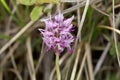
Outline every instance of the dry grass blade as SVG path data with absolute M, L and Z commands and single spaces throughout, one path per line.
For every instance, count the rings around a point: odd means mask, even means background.
M 35 70 L 35 72 L 36 74 L 39 68 L 39 66 L 41 63 L 45 54 L 44 55 L 44 51 L 45 45 L 43 41 L 41 51 L 41 55 L 40 56 L 37 64 Z
M 86 15 L 87 11 L 89 6 L 90 0 L 86 0 L 86 3 L 84 11 L 82 16 L 81 21 L 78 27 L 79 27 L 78 33 L 77 34 L 77 38 L 76 39 L 74 48 L 76 48 L 76 47 L 78 43 L 78 39 L 80 35 L 83 25 Z
M 103 11 L 99 9 L 94 5 L 96 4 L 93 4 L 92 7 L 93 8 L 97 11 L 106 16 L 109 17 L 110 15 Z
M 23 80 L 17 68 L 14 57 L 15 56 L 11 55 L 11 60 L 16 74 L 19 80 Z
M 35 72 L 33 59 L 32 54 L 31 42 L 31 38 L 29 36 L 26 42 L 27 50 L 27 59 L 28 69 L 30 74 L 31 80 L 36 80 Z
M 99 70 L 102 65 L 103 61 L 104 63 L 105 57 L 106 57 L 111 45 L 111 43 L 109 41 L 108 43 L 102 54 L 97 63 L 94 71 L 94 77 L 98 72 Z
M 87 43 L 86 42 L 86 46 L 89 52 L 88 51 L 87 60 L 88 68 L 89 76 L 90 80 L 94 80 L 93 68 L 91 55 L 90 45 Z
M 14 52 L 19 45 L 21 43 L 18 42 L 14 44 L 13 47 L 12 46 L 8 54 L 5 56 L 0 65 L 1 65 L 2 68 L 4 65 L 10 57 L 12 55 L 13 55 Z
M 77 9 L 77 22 L 78 22 L 78 26 L 79 26 L 80 23 L 80 8 Z M 81 41 L 81 32 L 79 37 L 79 43 Z M 78 2 L 77 3 L 78 6 L 80 3 L 79 3 L 79 0 L 77 0 Z M 80 28 L 78 27 L 78 28 Z M 79 30 L 79 29 L 78 30 Z
M 12 9 L 12 13 L 13 14 L 9 17 L 8 22 L 6 26 L 6 34 L 9 34 L 9 31 L 13 17 L 14 16 L 11 16 L 16 12 L 17 6 L 18 5 L 14 6 L 13 11 Z
M 70 80 L 72 68 L 73 62 L 75 58 L 75 55 L 77 54 L 73 54 L 73 55 L 69 57 L 66 63 L 67 63 L 65 66 L 66 73 L 65 76 L 65 80 Z
M 115 46 L 117 57 L 118 63 L 120 67 L 120 61 L 118 49 L 117 43 L 116 36 L 115 32 L 119 34 L 120 34 L 120 30 L 116 29 L 115 28 L 115 27 L 102 26 L 100 26 L 98 27 L 108 29 L 114 31 L 114 36 Z
M 0 65 L 1 70 L 3 68 L 7 61 L 13 54 L 16 49 L 19 45 L 19 43 L 15 43 L 13 46 L 12 48 L 11 46 L 9 53 L 5 56 Z M 16 74 L 19 80 L 23 80 L 22 79 L 18 72 L 16 72 Z M 2 74 L 2 70 L 0 72 L 0 80 L 4 80 L 1 78 L 3 78 Z M 15 67 L 14 66 L 14 68 L 15 68 Z M 17 69 L 16 68 L 16 70 L 17 70 Z
M 120 36 L 120 30 L 116 29 L 112 27 L 101 25 L 97 27 L 102 28 L 103 28 L 114 31 L 115 32 L 119 34 Z
M 81 75 L 83 70 L 83 68 L 85 64 L 86 59 L 89 52 L 90 51 L 86 48 L 88 48 L 85 44 L 85 52 L 82 60 L 81 65 L 79 69 L 78 74 L 76 80 L 80 80 Z
M 75 10 L 80 8 L 81 7 L 85 6 L 85 2 L 87 1 L 83 1 L 78 4 L 74 6 L 69 8 L 62 11 L 63 14 L 66 14 L 71 12 Z M 41 18 L 40 21 L 42 22 L 49 19 L 49 17 L 44 17 L 46 18 Z M 99 2 L 100 1 L 102 0 L 95 0 L 97 1 L 93 0 L 89 2 L 91 3 L 90 4 Z M 52 17 L 50 18 L 52 18 L 56 15 L 52 15 Z
M 65 14 L 73 11 L 81 7 L 86 6 L 85 2 L 89 0 L 83 0 L 83 1 L 76 5 L 63 11 L 63 14 Z M 90 3 L 90 4 L 99 2 L 100 1 L 102 0 L 91 0 Z
M 117 36 L 115 32 L 113 32 L 113 34 L 115 46 L 116 53 L 119 66 L 120 68 L 120 58 L 118 49 L 117 42 Z M 115 21 L 115 11 L 114 10 L 115 8 L 114 3 L 115 5 L 114 0 L 112 0 L 112 4 L 113 12 L 113 28 L 116 28 Z
M 89 80 L 89 75 L 87 67 L 87 64 L 85 64 L 85 68 L 84 66 L 85 72 L 86 80 Z
M 74 6 L 69 8 L 62 11 L 62 14 L 66 14 L 75 10 L 79 8 L 84 6 L 85 5 L 85 1 L 82 2 Z M 44 17 L 46 18 L 41 18 L 40 21 L 42 22 L 49 19 L 51 17 Z M 52 15 L 51 18 L 54 18 L 55 15 Z
M 15 69 L 11 69 L 7 70 L 15 74 L 18 78 L 17 80 L 24 80 L 22 78 L 19 74 L 19 72 Z M 19 78 L 20 76 L 21 78 L 22 79 Z M 3 78 L 2 80 L 4 80 Z
M 3 73 L 0 69 L 0 80 L 3 80 Z
M 8 47 L 20 37 L 28 28 L 32 26 L 35 22 L 31 21 L 27 24 L 27 25 L 18 32 L 12 39 L 3 46 L 0 50 L 0 56 Z
M 70 80 L 74 80 L 75 77 L 78 64 L 81 51 L 82 47 L 82 44 L 80 44 L 79 49 L 78 49 L 75 61 L 72 72 Z

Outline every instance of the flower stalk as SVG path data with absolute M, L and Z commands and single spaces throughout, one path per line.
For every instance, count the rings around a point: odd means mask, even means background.
M 53 18 L 55 19 L 51 19 L 51 18 L 48 20 L 44 21 L 45 23 L 45 27 L 46 25 L 45 29 L 39 29 L 39 30 L 43 36 L 43 38 L 42 36 L 43 40 L 47 46 L 48 48 L 48 50 L 53 49 L 56 53 L 56 66 L 57 80 L 61 80 L 61 77 L 59 63 L 59 56 L 64 50 L 66 48 L 72 53 L 73 50 L 72 50 L 71 46 L 75 39 L 75 38 L 72 34 L 71 32 L 74 31 L 74 24 L 73 26 L 72 22 L 74 18 L 74 16 L 71 17 L 66 19 L 67 18 L 64 18 L 63 14 L 60 13 Z
M 59 63 L 59 55 L 60 54 L 56 53 L 56 70 L 57 76 L 57 80 L 61 80 L 61 76 Z

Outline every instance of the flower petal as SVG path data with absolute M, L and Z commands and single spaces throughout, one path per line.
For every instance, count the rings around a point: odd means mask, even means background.
M 60 22 L 62 22 L 64 18 L 63 14 L 59 13 L 59 14 L 55 16 L 55 21 Z
M 64 48 L 59 44 L 57 44 L 58 51 L 59 53 L 63 52 Z
M 53 24 L 53 21 L 51 20 L 46 20 L 45 22 L 46 28 L 52 28 Z
M 63 23 L 65 27 L 68 27 L 71 23 L 74 18 L 74 16 L 73 16 L 70 18 L 65 20 Z

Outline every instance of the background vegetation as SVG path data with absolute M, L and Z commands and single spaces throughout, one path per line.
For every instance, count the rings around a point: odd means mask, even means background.
M 73 22 L 75 30 L 72 35 L 79 36 L 79 39 L 75 46 L 75 52 L 72 54 L 68 53 L 66 48 L 60 57 L 60 61 L 59 61 L 62 80 L 120 80 L 120 59 L 119 61 L 120 55 L 120 36 L 119 38 L 120 33 L 119 28 L 120 30 L 120 0 L 60 0 L 60 2 L 57 0 L 38 0 L 34 2 L 36 0 L 1 0 L 0 3 L 0 80 L 56 80 L 55 63 L 55 55 L 53 50 L 47 51 L 47 47 L 42 40 L 42 36 L 38 30 L 38 28 L 44 28 L 45 26 L 43 20 L 47 19 L 51 16 L 54 17 L 58 13 L 59 9 L 64 15 L 67 19 L 68 18 L 75 14 L 75 18 Z

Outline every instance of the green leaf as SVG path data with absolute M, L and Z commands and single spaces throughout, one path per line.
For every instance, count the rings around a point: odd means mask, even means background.
M 32 21 L 36 21 L 38 18 L 39 20 L 39 18 L 42 14 L 43 7 L 41 6 L 35 6 L 32 11 L 30 15 Z
M 37 3 L 43 4 L 44 3 L 50 3 L 59 4 L 60 2 L 60 0 L 37 0 Z
M 35 4 L 36 0 L 18 0 L 20 4 L 27 5 L 31 5 Z

